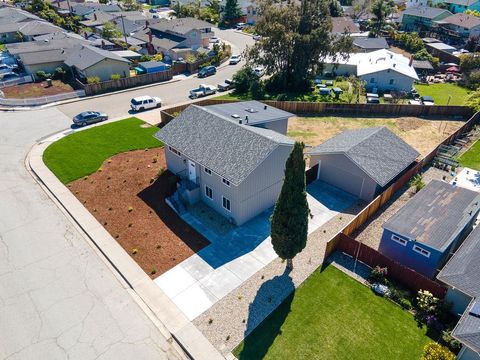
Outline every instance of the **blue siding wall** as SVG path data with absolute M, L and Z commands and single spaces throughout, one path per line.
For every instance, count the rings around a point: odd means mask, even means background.
M 392 240 L 392 235 L 396 235 L 401 238 L 408 240 L 399 235 L 393 233 L 385 228 L 384 230 L 380 244 L 379 251 L 386 256 L 432 279 L 436 274 L 437 268 L 443 263 L 444 259 L 448 252 L 444 254 L 434 249 L 432 249 L 423 244 L 417 243 L 413 241 L 407 241 L 407 244 L 404 246 Z M 413 245 L 417 245 L 430 252 L 429 258 L 413 250 Z

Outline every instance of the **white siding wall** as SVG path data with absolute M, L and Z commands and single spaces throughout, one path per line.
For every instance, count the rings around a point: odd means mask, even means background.
M 410 91 L 412 87 L 414 80 L 404 75 L 392 70 L 386 70 L 375 73 L 362 76 L 359 77 L 366 82 L 366 87 L 369 92 L 374 88 L 376 88 L 380 91 L 388 91 L 392 90 L 397 91 Z M 393 84 L 389 83 L 393 79 Z M 373 78 L 374 82 L 371 82 Z
M 116 61 L 111 59 L 104 59 L 104 60 L 86 69 L 83 73 L 86 77 L 96 76 L 100 77 L 101 81 L 106 81 L 111 80 L 111 74 L 118 74 L 122 77 L 129 77 L 129 67 L 128 63 L 120 61 Z

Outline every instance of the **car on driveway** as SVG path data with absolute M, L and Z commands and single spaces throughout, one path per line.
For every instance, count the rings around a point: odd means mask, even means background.
M 254 72 L 258 77 L 262 77 L 263 76 L 265 72 L 265 68 L 262 66 L 258 66 L 254 68 Z
M 220 43 L 220 39 L 217 37 L 212 37 L 209 39 L 209 43 L 214 44 L 218 44 Z
M 207 66 L 203 68 L 198 72 L 198 78 L 202 78 L 214 75 L 215 73 L 216 75 L 216 67 L 214 66 Z
M 229 61 L 230 66 L 231 65 L 235 65 L 238 64 L 241 60 L 241 55 L 232 55 Z
M 377 97 L 367 97 L 367 103 L 372 104 L 380 104 L 380 99 Z
M 253 40 L 258 41 L 262 39 L 262 37 L 260 35 L 256 34 L 257 35 L 253 35 Z
M 434 105 L 434 101 L 433 97 L 429 96 L 422 96 L 421 99 L 423 105 L 432 106 Z
M 224 79 L 226 80 L 222 83 L 217 85 L 218 91 L 226 91 L 234 88 L 234 82 L 230 79 Z
M 157 97 L 145 96 L 139 96 L 141 97 L 136 97 L 131 100 L 130 107 L 134 112 L 161 107 L 161 99 Z
M 15 73 L 12 71 L 8 71 L 6 72 L 0 72 L 0 81 L 5 81 L 17 79 L 19 78 L 19 75 Z
M 217 92 L 217 88 L 213 85 L 209 85 L 201 84 L 198 88 L 192 89 L 190 92 L 190 97 L 193 99 L 203 97 L 214 94 Z
M 95 111 L 86 111 L 76 115 L 73 119 L 73 123 L 76 125 L 80 126 L 84 126 L 95 123 L 104 121 L 108 119 L 108 115 L 106 113 Z

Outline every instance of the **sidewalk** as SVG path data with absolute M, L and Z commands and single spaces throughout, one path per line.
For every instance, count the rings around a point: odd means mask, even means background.
M 53 135 L 38 144 L 34 145 L 27 157 L 26 163 L 46 192 L 84 233 L 87 238 L 96 246 L 102 255 L 102 259 L 116 271 L 116 275 L 123 281 L 138 295 L 141 305 L 148 307 L 153 313 L 163 329 L 169 333 L 175 339 L 191 358 L 210 360 L 223 359 L 223 357 L 201 333 L 168 298 L 161 290 L 130 257 L 102 226 L 75 197 L 55 176 L 45 165 L 42 159 L 43 153 L 49 144 L 70 131 L 66 131 L 57 135 Z

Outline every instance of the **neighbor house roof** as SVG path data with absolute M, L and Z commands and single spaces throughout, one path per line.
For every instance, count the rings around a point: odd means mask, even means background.
M 21 9 L 13 7 L 4 7 L 0 9 L 0 24 L 8 24 L 21 22 L 25 21 L 29 21 L 33 19 L 40 20 L 39 17 Z
M 205 108 L 216 114 L 230 119 L 233 121 L 238 121 L 237 115 L 241 120 L 248 116 L 248 124 L 259 124 L 281 119 L 287 119 L 295 115 L 272 106 L 268 106 L 258 101 L 246 101 L 244 102 L 235 102 L 215 105 L 205 106 Z
M 477 226 L 465 240 L 461 246 L 440 272 L 437 276 L 437 279 L 475 299 L 467 308 L 453 331 L 452 335 L 457 339 L 475 351 L 480 352 L 480 316 L 472 314 L 472 308 L 478 300 L 480 293 L 480 226 Z
M 62 49 L 66 49 L 71 48 L 83 43 L 80 40 L 72 38 L 66 38 L 64 39 L 55 39 L 47 41 L 35 41 L 15 43 L 7 44 L 5 45 L 10 54 L 17 55 L 23 53 L 31 53 L 44 51 L 49 50 Z
M 156 133 L 155 137 L 179 151 L 187 157 L 199 163 L 225 178 L 235 185 L 239 185 L 276 149 L 280 146 L 286 146 L 293 147 L 294 141 L 287 137 L 271 130 L 258 128 L 233 121 L 229 118 L 216 114 L 207 108 L 191 105 L 178 116 Z
M 383 225 L 384 228 L 418 242 L 443 252 L 478 212 L 480 204 L 480 194 L 474 191 L 452 185 L 443 181 L 433 180 L 404 205 L 404 206 Z
M 480 0 L 443 0 L 444 3 L 458 5 L 466 6 L 470 6 L 475 4 Z
M 416 69 L 423 70 L 432 70 L 434 69 L 431 63 L 427 60 L 413 60 L 412 66 Z
M 385 127 L 372 127 L 345 131 L 331 138 L 313 149 L 308 153 L 311 155 L 334 154 L 344 154 L 378 184 L 382 187 L 386 185 L 410 165 L 418 157 L 419 153 L 395 134 Z
M 186 38 L 166 33 L 157 33 L 152 35 L 152 42 L 153 46 L 168 50 L 172 49 L 179 45 L 179 43 L 183 42 Z M 133 34 L 132 37 L 141 40 L 145 43 L 149 43 L 149 32 L 151 31 L 148 27 L 147 29 L 143 29 Z
M 354 21 L 349 17 L 333 17 L 331 18 L 332 26 L 332 33 L 353 33 L 358 32 L 360 31 L 358 25 L 354 23 Z
M 445 14 L 451 15 L 452 13 L 449 11 L 444 9 L 433 7 L 408 7 L 403 13 L 403 15 L 407 15 L 424 18 L 431 19 L 433 20 L 442 15 Z
M 449 24 L 454 25 L 465 28 L 466 29 L 472 29 L 476 27 L 480 27 L 480 17 L 470 15 L 462 13 L 458 13 L 447 17 L 440 21 L 440 23 L 445 24 Z
M 69 66 L 74 66 L 80 70 L 84 70 L 96 64 L 105 59 L 109 59 L 129 63 L 129 61 L 111 52 L 91 46 L 80 46 L 82 47 L 75 48 L 65 60 L 65 64 Z
M 354 45 L 360 48 L 365 49 L 386 49 L 390 48 L 385 38 L 381 37 L 377 37 L 379 38 L 358 38 L 354 39 L 353 44 Z
M 64 31 L 63 29 L 55 25 L 45 21 L 33 20 L 26 23 L 20 27 L 18 31 L 20 31 L 23 35 L 30 36 L 41 35 Z
M 166 32 L 170 31 L 184 35 L 194 29 L 199 29 L 210 28 L 213 26 L 209 23 L 195 18 L 176 18 L 171 20 L 163 19 L 154 24 L 150 25 L 150 29 L 151 28 L 158 31 Z
M 18 56 L 20 61 L 25 65 L 29 65 L 44 64 L 64 61 L 67 56 L 70 49 L 67 50 L 63 49 L 54 49 L 52 50 L 48 50 L 39 52 L 29 53 L 23 53 Z
M 109 4 L 89 3 L 86 3 L 82 4 L 76 4 L 72 5 L 72 10 L 74 14 L 80 16 L 84 16 L 96 11 L 109 12 L 119 12 L 122 10 L 121 9 L 118 5 L 114 4 Z

